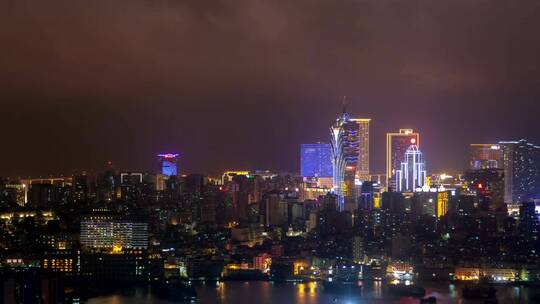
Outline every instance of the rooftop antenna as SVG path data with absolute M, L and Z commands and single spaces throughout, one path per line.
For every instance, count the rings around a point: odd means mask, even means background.
M 342 105 L 342 112 L 343 114 L 347 113 L 346 108 L 346 96 L 343 96 Z

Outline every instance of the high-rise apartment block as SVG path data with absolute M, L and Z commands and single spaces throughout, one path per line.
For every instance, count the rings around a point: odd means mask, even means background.
M 520 140 L 518 141 L 504 141 L 499 143 L 503 151 L 503 163 L 505 187 L 504 192 L 504 200 L 506 204 L 516 203 L 520 203 L 540 195 L 540 147 L 527 142 L 526 140 Z

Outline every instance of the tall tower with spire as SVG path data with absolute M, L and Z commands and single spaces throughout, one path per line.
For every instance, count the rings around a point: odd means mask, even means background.
M 343 108 L 341 116 L 337 118 L 335 122 L 330 128 L 332 141 L 333 189 L 338 198 L 338 209 L 343 212 L 348 202 L 355 208 L 357 200 L 357 188 L 361 181 L 368 180 L 369 174 L 369 127 L 370 119 L 355 119 L 351 118 L 346 109 L 346 99 L 344 96 L 342 106 Z

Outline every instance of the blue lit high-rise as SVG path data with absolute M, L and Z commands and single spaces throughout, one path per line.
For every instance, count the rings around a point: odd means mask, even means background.
M 301 144 L 301 175 L 304 177 L 332 177 L 332 162 L 331 158 L 332 154 L 332 149 L 330 143 L 322 143 L 318 143 L 310 144 Z
M 159 159 L 162 174 L 168 176 L 176 176 L 178 173 L 178 158 L 179 154 L 174 154 L 168 153 L 166 154 L 159 154 L 157 155 Z

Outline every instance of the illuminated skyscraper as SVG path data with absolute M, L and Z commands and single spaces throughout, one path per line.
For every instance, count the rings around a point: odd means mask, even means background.
M 168 153 L 166 154 L 159 154 L 157 155 L 159 159 L 161 168 L 161 172 L 163 175 L 170 176 L 176 176 L 178 173 L 178 158 L 179 154 L 174 154 Z
M 332 177 L 332 149 L 331 144 L 325 143 L 317 143 L 313 144 L 301 144 L 301 176 L 306 177 Z
M 414 192 L 416 189 L 421 188 L 425 185 L 426 177 L 426 166 L 424 161 L 422 157 L 422 153 L 416 145 L 410 145 L 405 153 L 404 157 L 404 161 L 402 162 L 399 170 L 396 170 L 396 190 L 399 192 Z
M 405 154 L 408 148 L 412 145 L 419 147 L 420 140 L 419 138 L 419 134 L 414 132 L 412 129 L 400 129 L 398 133 L 387 133 L 386 163 L 386 169 L 387 187 L 389 188 L 396 189 L 396 171 L 401 168 L 401 164 L 405 159 Z
M 371 119 L 350 119 L 358 125 L 358 142 L 359 152 L 357 170 L 356 174 L 358 179 L 362 181 L 367 181 L 371 178 L 369 177 L 370 171 L 370 123 Z
M 537 198 L 540 194 L 540 147 L 527 142 L 526 140 L 521 140 L 517 141 L 509 141 L 499 142 L 503 151 L 504 187 L 504 200 L 506 204 L 521 203 L 532 198 Z
M 361 178 L 366 178 L 369 173 L 369 119 L 351 119 L 344 108 L 342 115 L 339 117 L 331 128 L 332 144 L 332 156 L 333 176 L 334 192 L 337 196 L 338 200 L 338 210 L 344 210 L 345 199 L 355 202 L 357 198 L 356 184 L 355 181 Z
M 498 169 L 502 168 L 503 164 L 503 154 L 500 145 L 496 144 L 470 144 L 470 169 L 474 170 L 489 169 Z
M 349 119 L 348 114 L 344 112 L 342 116 L 336 120 L 336 123 L 331 127 L 332 137 L 332 155 L 333 177 L 333 190 L 337 197 L 338 210 L 343 210 L 344 206 L 344 197 L 346 194 L 345 172 L 347 164 L 351 165 L 351 161 L 347 161 L 345 154 L 346 137 L 346 131 L 344 127 L 347 123 Z M 352 171 L 351 166 L 348 171 Z

